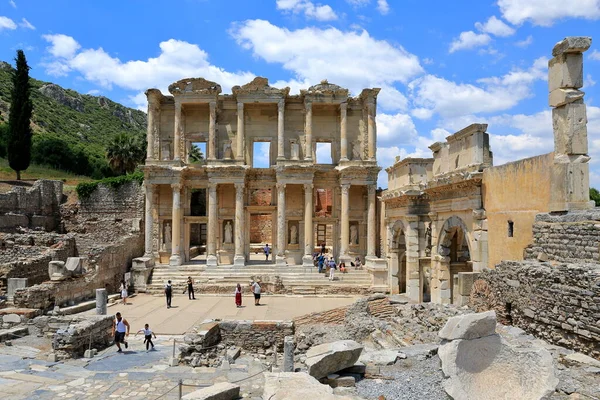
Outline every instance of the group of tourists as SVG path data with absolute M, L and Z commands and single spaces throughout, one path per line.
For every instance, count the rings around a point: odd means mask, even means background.
M 313 262 L 314 266 L 318 268 L 319 274 L 324 272 L 326 277 L 331 281 L 335 280 L 334 275 L 337 268 L 342 273 L 347 273 L 348 269 L 345 264 L 345 262 L 341 262 L 337 264 L 333 256 L 328 257 L 325 253 L 325 246 L 324 243 L 321 247 L 321 252 L 317 252 L 313 254 Z M 362 263 L 358 255 L 352 263 L 351 261 L 351 266 L 357 269 L 362 269 Z

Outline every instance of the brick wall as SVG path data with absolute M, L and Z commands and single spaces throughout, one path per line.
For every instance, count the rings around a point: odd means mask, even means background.
M 251 215 L 250 222 L 250 243 L 260 243 L 262 244 L 267 243 L 272 244 L 272 215 Z
M 332 216 L 333 198 L 333 190 L 329 189 L 325 189 L 321 190 L 317 189 L 316 191 L 315 208 L 315 216 Z

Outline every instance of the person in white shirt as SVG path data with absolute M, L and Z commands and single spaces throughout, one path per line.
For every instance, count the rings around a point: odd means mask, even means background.
M 152 337 L 153 335 L 156 340 L 156 336 L 153 331 L 149 328 L 149 324 L 144 324 L 144 329 L 140 329 L 137 333 L 136 331 L 135 337 L 139 333 L 144 333 L 145 339 L 144 338 L 144 342 L 146 345 L 146 349 L 148 352 L 150 345 L 152 348 L 153 351 L 154 349 L 154 345 L 152 341 Z
M 129 336 L 130 326 L 128 322 L 122 317 L 120 312 L 116 312 L 115 319 L 113 323 L 112 330 L 112 334 L 114 337 L 114 341 L 118 348 L 117 352 L 122 353 L 121 344 L 122 342 L 127 350 L 128 344 L 124 337 Z
M 251 285 L 251 288 L 254 295 L 255 301 L 255 306 L 259 306 L 260 299 L 261 293 L 261 288 L 258 282 L 254 281 L 253 281 Z

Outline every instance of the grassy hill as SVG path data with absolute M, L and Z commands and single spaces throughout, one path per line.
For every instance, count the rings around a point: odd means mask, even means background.
M 145 137 L 147 118 L 144 112 L 126 107 L 101 96 L 84 95 L 48 82 L 40 81 L 32 78 L 30 80 L 32 87 L 33 116 L 32 121 L 34 132 L 32 155 L 32 162 L 83 175 L 92 176 L 98 178 L 112 174 L 105 158 L 105 146 L 116 133 L 126 132 L 141 138 Z M 10 103 L 10 94 L 12 87 L 11 77 L 12 65 L 0 61 L 0 124 L 7 122 Z

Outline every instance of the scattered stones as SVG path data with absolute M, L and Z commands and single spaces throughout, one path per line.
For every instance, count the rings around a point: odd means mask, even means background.
M 600 368 L 600 361 L 581 353 L 574 353 L 566 356 L 565 359 L 583 364 L 589 365 L 589 366 L 593 367 Z
M 308 368 L 308 374 L 318 379 L 322 378 L 331 373 L 353 366 L 358 360 L 363 349 L 363 346 L 356 342 L 351 340 L 343 340 L 316 346 L 307 351 L 307 355 L 306 364 Z
M 265 383 L 263 395 L 263 399 L 276 400 L 305 400 L 309 399 L 328 400 L 350 400 L 350 397 L 335 395 L 331 387 L 321 384 L 313 377 L 305 373 L 299 372 L 300 373 L 281 372 L 283 373 L 265 373 Z
M 383 365 L 393 365 L 400 356 L 400 353 L 396 350 L 388 350 L 368 351 L 364 350 L 360 356 L 359 361 L 364 364 Z M 406 356 L 403 357 L 406 358 Z
M 182 397 L 182 399 L 191 400 L 235 400 L 239 398 L 240 390 L 240 386 L 226 382 L 217 383 L 209 387 L 198 390 L 186 395 Z

